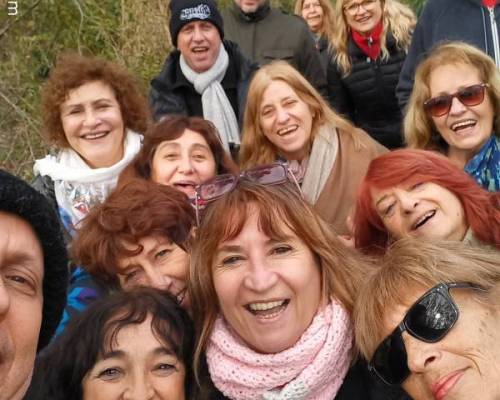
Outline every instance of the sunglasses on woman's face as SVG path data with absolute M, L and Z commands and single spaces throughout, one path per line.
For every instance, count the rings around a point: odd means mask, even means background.
M 195 204 L 197 225 L 200 226 L 200 209 L 204 208 L 207 204 L 220 198 L 225 194 L 233 190 L 241 179 L 248 179 L 249 181 L 256 182 L 263 185 L 275 185 L 284 183 L 290 181 L 294 183 L 302 195 L 299 183 L 291 171 L 286 163 L 275 163 L 273 164 L 261 166 L 244 171 L 238 175 L 228 174 L 218 175 L 213 179 L 197 186 L 195 190 Z
M 457 98 L 464 106 L 475 106 L 483 102 L 485 93 L 485 89 L 490 86 L 485 83 L 465 87 L 453 94 L 442 95 L 430 99 L 424 102 L 424 108 L 428 114 L 434 117 L 439 117 L 445 115 L 450 111 L 453 100 L 453 98 Z
M 453 288 L 469 288 L 479 290 L 484 290 L 470 283 L 441 283 L 429 290 L 413 304 L 406 314 L 403 320 L 393 332 L 379 344 L 369 364 L 369 369 L 375 372 L 381 380 L 390 385 L 399 385 L 410 375 L 407 362 L 407 354 L 402 335 L 405 331 L 418 340 L 428 343 L 436 343 L 443 339 L 453 327 L 459 318 L 459 309 L 448 291 Z

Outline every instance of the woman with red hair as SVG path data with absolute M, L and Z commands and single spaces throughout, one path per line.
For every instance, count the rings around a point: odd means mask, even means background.
M 487 192 L 463 171 L 451 164 L 449 160 L 440 154 L 423 150 L 403 149 L 384 154 L 372 160 L 365 177 L 359 189 L 354 220 L 355 246 L 365 253 L 381 253 L 392 241 L 408 236 L 481 243 L 500 248 L 500 194 Z

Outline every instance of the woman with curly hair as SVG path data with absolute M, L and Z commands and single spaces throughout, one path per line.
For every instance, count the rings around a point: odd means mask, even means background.
M 335 7 L 334 33 L 331 45 L 334 50 L 327 74 L 331 104 L 339 112 L 345 115 L 355 124 L 366 131 L 375 139 L 388 148 L 396 148 L 402 146 L 402 115 L 396 99 L 395 90 L 411 39 L 412 31 L 416 23 L 415 15 L 409 7 L 396 0 L 337 0 Z
M 472 178 L 455 166 L 445 157 L 437 153 L 423 150 L 401 149 L 382 155 L 371 162 L 359 190 L 354 221 L 355 245 L 365 253 L 383 253 L 390 243 L 403 237 L 414 237 L 443 240 L 463 241 L 475 245 L 485 245 L 500 248 L 500 195 L 488 192 L 476 184 Z
M 34 167 L 36 177 L 34 186 L 52 200 L 57 208 L 64 227 L 69 236 L 73 235 L 77 224 L 89 211 L 92 206 L 103 201 L 109 192 L 114 188 L 119 174 L 138 152 L 141 145 L 141 133 L 145 131 L 148 119 L 147 102 L 142 95 L 134 78 L 123 68 L 109 61 L 95 57 L 88 57 L 68 52 L 59 57 L 43 89 L 42 95 L 44 128 L 43 133 L 46 140 L 55 147 L 56 153 L 36 161 Z
M 500 191 L 500 71 L 491 58 L 476 47 L 459 41 L 444 43 L 435 47 L 417 69 L 413 90 L 404 124 L 405 138 L 409 147 L 436 150 L 446 155 L 454 164 L 463 169 L 488 191 Z

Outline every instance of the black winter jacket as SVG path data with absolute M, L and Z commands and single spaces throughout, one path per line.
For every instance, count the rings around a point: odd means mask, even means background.
M 179 62 L 180 52 L 175 49 L 167 58 L 160 74 L 151 81 L 149 99 L 152 109 L 155 122 L 167 114 L 178 114 L 203 117 L 203 112 L 201 100 L 201 95 L 197 93 L 193 86 L 182 73 Z M 232 106 L 241 128 L 249 83 L 253 74 L 258 68 L 257 64 L 251 62 L 244 57 L 236 43 L 224 40 L 223 44 L 229 56 L 229 65 L 221 84 Z
M 411 94 L 413 86 L 415 71 L 419 63 L 430 49 L 439 42 L 445 40 L 461 40 L 473 45 L 490 55 L 500 69 L 500 7 L 499 3 L 491 10 L 482 5 L 482 0 L 427 0 L 419 19 L 412 37 L 412 42 L 405 62 L 402 69 L 396 92 L 401 109 L 405 108 Z
M 356 125 L 364 130 L 380 143 L 390 149 L 403 146 L 402 133 L 402 115 L 396 98 L 395 89 L 399 78 L 399 74 L 407 54 L 396 46 L 396 41 L 389 33 L 385 42 L 390 55 L 387 60 L 378 59 L 373 61 L 359 48 L 351 37 L 349 40 L 348 51 L 352 61 L 352 69 L 349 75 L 343 76 L 337 64 L 333 60 L 333 54 L 328 65 L 327 75 L 330 103 L 338 112 L 346 116 Z

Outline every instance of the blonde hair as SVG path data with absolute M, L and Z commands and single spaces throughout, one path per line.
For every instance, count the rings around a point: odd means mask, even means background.
M 466 282 L 480 287 L 486 290 L 486 294 L 481 297 L 481 303 L 500 307 L 500 273 L 499 252 L 491 248 L 470 246 L 462 242 L 446 241 L 434 243 L 409 238 L 402 239 L 389 248 L 384 256 L 379 262 L 380 267 L 372 271 L 360 289 L 355 305 L 354 318 L 356 343 L 360 351 L 367 360 L 371 359 L 375 350 L 383 338 L 386 328 L 385 317 L 392 307 L 399 305 L 411 306 L 408 302 L 408 292 L 415 288 L 425 288 L 429 289 L 440 283 L 455 282 Z
M 360 131 L 352 123 L 335 113 L 311 84 L 294 68 L 284 61 L 276 61 L 260 68 L 255 74 L 250 84 L 247 97 L 247 102 L 244 115 L 243 136 L 239 156 L 241 169 L 247 169 L 259 165 L 275 162 L 279 153 L 278 148 L 265 136 L 260 124 L 260 107 L 264 92 L 273 81 L 281 81 L 287 84 L 295 91 L 299 98 L 307 104 L 313 116 L 311 138 L 311 145 L 320 127 L 324 124 L 329 124 L 340 130 L 339 134 L 351 134 L 355 131 Z M 359 142 L 355 139 L 356 146 L 359 147 Z
M 480 50 L 473 46 L 459 41 L 452 41 L 438 44 L 431 51 L 425 60 L 417 67 L 413 89 L 408 105 L 407 113 L 404 120 L 404 136 L 408 147 L 437 150 L 445 153 L 448 146 L 437 130 L 432 119 L 424 109 L 424 102 L 430 99 L 431 94 L 430 83 L 430 77 L 433 70 L 441 66 L 452 65 L 464 65 L 472 67 L 478 71 L 482 83 L 489 83 L 487 92 L 490 97 L 495 111 L 494 128 L 496 134 L 500 136 L 500 72 L 491 58 Z
M 236 237 L 242 230 L 247 218 L 249 203 L 258 210 L 260 228 L 270 238 L 282 240 L 285 235 L 282 227 L 287 226 L 302 240 L 313 253 L 320 269 L 323 295 L 325 299 L 333 296 L 340 301 L 350 314 L 353 309 L 354 297 L 360 280 L 367 269 L 365 259 L 355 251 L 344 246 L 330 227 L 299 194 L 292 184 L 265 186 L 246 180 L 241 180 L 233 191 L 208 206 L 204 213 L 202 222 L 197 232 L 191 255 L 190 282 L 190 295 L 192 306 L 192 314 L 196 323 L 198 339 L 195 354 L 195 371 L 199 370 L 200 362 L 220 309 L 213 281 L 213 266 L 219 245 L 223 242 Z
M 329 46 L 332 42 L 334 33 L 334 10 L 330 0 L 315 0 L 318 1 L 323 11 L 323 17 L 322 24 L 319 30 L 316 34 L 327 39 Z M 302 17 L 302 10 L 305 0 L 296 0 L 294 10 L 295 14 Z
M 383 27 L 381 38 L 381 60 L 387 61 L 390 55 L 386 45 L 387 34 L 391 33 L 396 41 L 396 44 L 398 48 L 407 52 L 411 41 L 411 37 L 416 23 L 416 18 L 414 13 L 410 7 L 395 0 L 379 0 L 383 11 L 382 15 Z M 334 59 L 343 75 L 346 76 L 350 74 L 352 67 L 352 61 L 349 52 L 349 41 L 351 33 L 351 29 L 348 24 L 344 12 L 344 6 L 346 2 L 351 0 L 337 0 L 335 7 L 334 35 L 332 41 L 332 46 L 335 52 Z

